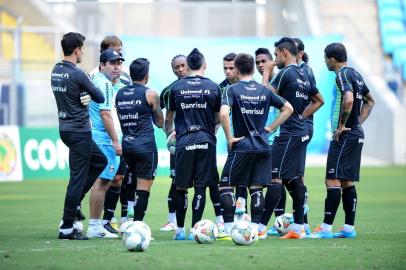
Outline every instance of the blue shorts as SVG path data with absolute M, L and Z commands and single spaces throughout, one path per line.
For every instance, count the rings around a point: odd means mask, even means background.
M 98 144 L 98 146 L 103 153 L 106 157 L 108 161 L 108 163 L 106 167 L 100 175 L 99 178 L 101 178 L 105 180 L 113 180 L 114 176 L 115 176 L 120 164 L 120 156 L 116 156 L 114 147 L 111 145 L 104 145 Z

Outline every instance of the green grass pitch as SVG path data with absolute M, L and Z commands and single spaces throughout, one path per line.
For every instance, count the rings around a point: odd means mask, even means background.
M 356 222 L 358 238 L 354 240 L 346 239 L 318 240 L 314 239 L 298 240 L 282 240 L 274 238 L 256 242 L 251 247 L 237 246 L 227 241 L 218 241 L 212 245 L 200 245 L 192 241 L 171 241 L 172 234 L 158 231 L 167 218 L 167 207 L 166 198 L 169 185 L 169 177 L 160 177 L 155 180 L 145 221 L 151 227 L 154 239 L 148 250 L 142 253 L 133 253 L 126 251 L 120 240 L 61 241 L 57 239 L 57 227 L 60 220 L 67 181 L 27 181 L 19 183 L 0 183 L 0 269 L 168 269 L 330 269 L 406 269 L 406 167 L 389 167 L 387 168 L 362 168 L 361 173 L 361 181 L 358 185 L 358 195 L 359 201 Z M 322 221 L 325 192 L 323 176 L 325 169 L 307 168 L 306 181 L 310 194 L 310 206 L 309 219 L 312 229 Z M 213 209 L 208 195 L 204 217 L 214 219 Z M 333 228 L 336 230 L 344 223 L 341 205 Z M 189 208 L 186 223 L 189 227 L 191 213 Z M 86 201 L 83 208 L 88 214 L 88 202 Z M 189 193 L 189 207 L 193 195 Z M 291 201 L 286 202 L 290 210 Z

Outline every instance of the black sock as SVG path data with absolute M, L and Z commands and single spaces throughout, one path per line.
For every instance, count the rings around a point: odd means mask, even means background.
M 176 190 L 176 186 L 174 185 L 173 180 L 169 191 L 168 198 L 168 209 L 169 213 L 175 213 L 175 207 L 174 198 Z
M 192 227 L 199 221 L 200 221 L 203 215 L 204 210 L 205 206 L 206 194 L 206 188 L 200 187 L 195 187 L 194 190 L 195 190 L 193 199 L 192 204 Z
M 235 196 L 237 200 L 239 197 L 244 198 L 247 202 L 248 191 L 247 193 L 247 188 L 242 186 L 237 186 L 236 189 Z
M 285 213 L 286 201 L 286 190 L 283 185 L 281 189 L 281 196 L 279 201 L 275 209 L 274 208 L 275 217 L 279 216 Z
M 304 187 L 302 179 L 298 177 L 291 180 L 284 180 L 285 187 L 286 185 L 289 191 L 290 189 L 293 201 L 293 210 L 294 222 L 297 224 L 303 224 L 304 222 L 304 213 L 305 191 L 305 187 Z
M 121 212 L 121 217 L 126 217 L 127 215 L 128 200 L 127 199 L 127 183 L 126 181 L 127 173 L 122 183 L 121 190 L 120 189 L 120 194 Z
M 215 215 L 216 216 L 220 216 L 222 215 L 221 211 L 220 200 L 220 194 L 218 186 L 211 186 L 213 187 L 209 187 L 210 198 L 213 204 Z
M 304 185 L 305 191 L 305 205 L 308 204 L 308 194 L 307 187 L 308 186 Z M 308 216 L 306 212 L 304 215 L 304 223 L 307 224 L 308 224 Z
M 223 218 L 225 223 L 229 223 L 234 222 L 235 204 L 235 200 L 234 193 L 232 188 L 228 188 L 220 190 L 220 203 L 221 205 Z
M 250 189 L 251 199 L 251 208 L 250 206 L 251 212 L 251 219 L 253 223 L 255 223 L 259 224 L 261 220 L 261 218 L 265 204 L 265 200 L 263 194 L 262 188 L 252 188 L 254 189 Z
M 271 183 L 271 185 L 267 187 L 267 192 L 265 198 L 265 203 L 262 214 L 260 223 L 264 225 L 267 225 L 274 210 L 280 199 L 281 195 L 281 191 L 283 187 L 284 186 L 280 183 Z
M 331 188 L 327 188 L 327 196 L 325 200 L 325 204 L 324 221 L 323 221 L 325 224 L 332 225 L 334 221 L 335 216 L 340 203 L 341 195 L 341 188 L 339 187 L 329 187 Z
M 357 203 L 357 195 L 355 186 L 351 186 L 344 189 L 343 188 L 342 195 L 343 207 L 345 214 L 345 224 L 354 226 L 355 218 Z
M 176 211 L 177 225 L 179 228 L 184 228 L 185 217 L 187 208 L 188 206 L 188 202 L 187 191 L 185 190 L 176 190 L 174 198 L 175 207 Z
M 104 208 L 103 220 L 108 220 L 110 221 L 114 216 L 114 214 L 118 200 L 119 200 L 121 187 L 114 187 L 110 186 L 106 193 L 105 197 Z
M 136 182 L 137 182 L 135 178 L 134 180 L 132 173 L 129 173 L 129 175 L 127 185 L 127 201 L 135 201 L 135 198 L 136 184 L 137 186 Z
M 136 193 L 137 199 L 136 203 L 134 207 L 134 221 L 142 221 L 145 215 L 148 205 L 148 201 L 150 193 L 149 191 L 139 190 L 137 190 Z

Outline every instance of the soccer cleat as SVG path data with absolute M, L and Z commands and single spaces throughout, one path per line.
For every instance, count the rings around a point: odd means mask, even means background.
M 306 235 L 303 229 L 299 234 L 292 230 L 291 229 L 288 233 L 283 236 L 280 237 L 280 239 L 301 239 L 306 238 Z
M 259 230 L 257 236 L 259 240 L 265 240 L 267 237 L 267 231 L 265 227 L 264 230 L 260 231 Z
M 314 233 L 310 234 L 309 238 L 314 239 L 329 239 L 333 238 L 333 233 L 330 231 L 322 230 L 320 226 L 319 226 L 312 232 Z
M 222 240 L 229 241 L 231 240 L 231 236 L 228 234 L 224 232 L 221 233 L 220 232 L 217 238 L 217 240 Z
M 236 203 L 235 206 L 236 204 L 235 213 L 237 215 L 242 215 L 244 214 L 246 210 L 245 208 L 245 204 L 240 201 L 242 200 L 237 199 Z
M 189 233 L 188 240 L 192 240 L 193 242 L 195 235 L 191 230 Z
M 72 233 L 68 234 L 64 234 L 61 232 L 59 232 L 59 234 L 58 238 L 62 240 L 89 240 L 89 238 L 81 233 L 82 232 L 79 232 L 75 229 L 73 229 Z
M 270 226 L 272 227 L 267 231 L 267 235 L 272 236 L 279 236 L 279 234 L 277 230 L 274 226 Z
M 118 230 L 117 225 L 111 222 L 107 222 L 107 223 L 103 225 L 104 229 L 105 229 L 109 232 L 114 234 L 118 234 Z
M 116 234 L 114 234 L 105 229 L 103 226 L 89 226 L 87 232 L 87 237 L 92 238 L 117 238 L 120 237 Z
M 162 228 L 160 228 L 160 231 L 164 231 L 167 232 L 171 231 L 175 231 L 177 228 L 176 224 L 169 222 L 165 224 L 165 226 L 164 224 Z
M 185 231 L 179 231 L 181 232 L 177 232 L 173 238 L 173 240 L 186 240 Z
M 218 231 L 219 233 L 224 232 L 224 223 L 222 222 L 218 223 L 217 222 Z
M 356 238 L 357 235 L 355 230 L 354 230 L 351 232 L 347 232 L 342 229 L 338 232 L 333 234 L 333 238 L 349 238 L 353 239 Z
M 305 231 L 306 237 L 310 237 L 311 233 L 311 231 L 309 227 L 305 227 Z

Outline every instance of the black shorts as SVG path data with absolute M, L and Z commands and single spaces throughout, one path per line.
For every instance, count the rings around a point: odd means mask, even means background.
M 223 170 L 220 182 L 220 187 L 237 186 L 249 187 L 251 186 L 258 185 L 265 186 L 270 184 L 271 178 L 271 165 L 272 167 L 271 151 L 263 153 L 255 153 L 235 152 L 229 153 Z
M 124 155 L 125 160 L 128 166 L 133 178 L 138 177 L 136 178 L 150 179 L 154 179 L 156 175 L 157 170 L 158 158 L 157 151 L 151 152 L 139 152 L 141 153 L 133 152 L 125 152 Z
M 306 153 L 306 149 L 309 139 L 309 135 L 305 135 L 303 136 L 290 136 L 292 137 L 282 136 L 276 137 L 274 142 L 272 146 L 272 179 L 278 178 L 279 179 L 285 179 L 289 180 L 298 177 L 303 177 L 304 175 Z
M 341 139 L 339 142 L 335 141 L 331 141 L 328 153 L 327 162 L 326 175 L 326 179 L 334 179 L 354 181 L 359 181 L 359 175 L 361 159 L 361 155 L 364 139 Z
M 185 188 L 196 187 L 205 187 L 218 185 L 219 176 L 218 175 L 216 160 L 216 147 L 208 143 L 201 143 L 199 144 L 189 145 L 184 148 L 176 150 L 175 172 L 176 176 L 174 181 L 175 185 Z
M 120 162 L 119 167 L 116 173 L 116 175 L 125 175 L 127 170 L 127 165 L 123 156 L 120 157 Z
M 175 155 L 170 154 L 170 176 L 173 180 L 174 179 L 176 174 L 175 173 Z

